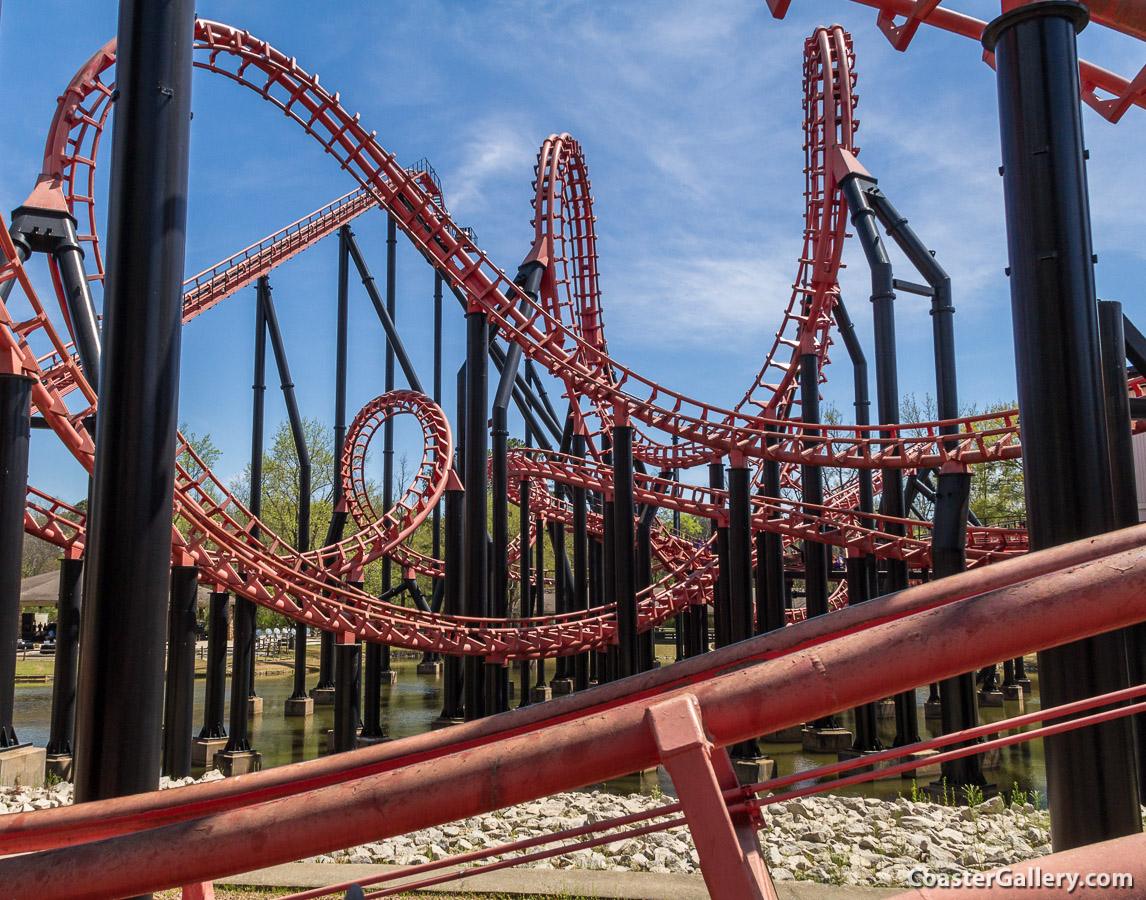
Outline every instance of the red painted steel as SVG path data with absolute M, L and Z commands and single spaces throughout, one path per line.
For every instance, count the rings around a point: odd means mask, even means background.
M 646 719 L 649 697 L 623 693 L 607 714 L 583 715 L 549 723 L 543 734 L 531 728 L 482 747 L 459 746 L 440 756 L 323 789 L 307 790 L 241 809 L 204 814 L 185 822 L 63 849 L 0 860 L 0 878 L 18 896 L 109 898 L 205 880 L 248 868 L 255 854 L 263 866 L 472 815 L 653 765 L 661 757 Z M 722 747 L 761 733 L 801 722 L 986 664 L 1146 619 L 1146 549 L 1138 547 L 1019 584 L 876 624 L 748 666 L 704 670 L 704 680 L 657 696 L 663 701 L 690 694 L 699 703 L 708 740 Z M 988 568 L 903 592 L 901 600 L 956 582 L 962 587 L 992 573 Z M 99 801 L 80 809 L 91 821 L 102 817 L 108 804 Z M 1087 551 L 1093 540 L 1066 547 L 1073 554 Z M 815 628 L 815 620 L 787 630 L 801 633 Z M 857 622 L 873 622 L 869 602 Z M 630 691 L 642 683 L 636 679 L 616 686 Z M 611 755 L 595 752 L 602 746 L 617 748 Z M 1139 541 L 1146 529 L 1129 529 Z M 745 644 L 767 644 L 767 635 Z

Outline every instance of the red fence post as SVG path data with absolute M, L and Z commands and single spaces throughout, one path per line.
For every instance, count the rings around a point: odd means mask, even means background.
M 654 705 L 647 710 L 646 719 L 652 729 L 662 761 L 670 775 L 688 821 L 707 887 L 712 895 L 730 900 L 776 900 L 776 894 L 759 847 L 756 831 L 748 812 L 730 814 L 722 792 L 739 787 L 727 750 L 712 747 L 702 728 L 699 705 L 695 697 L 689 694 Z

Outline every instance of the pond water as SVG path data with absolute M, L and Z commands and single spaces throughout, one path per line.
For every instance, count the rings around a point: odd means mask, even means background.
M 283 717 L 284 702 L 293 689 L 291 675 L 256 678 L 256 693 L 264 699 L 264 713 L 250 720 L 250 745 L 262 754 L 264 768 L 312 759 L 327 753 L 327 731 L 333 727 L 333 707 L 316 707 L 314 716 L 303 718 Z M 381 686 L 382 726 L 390 737 L 399 738 L 425 732 L 442 710 L 442 677 L 416 674 L 416 660 L 395 660 L 392 667 L 398 672 L 397 684 Z M 1042 742 L 1037 740 L 1002 748 L 996 765 L 985 770 L 988 779 L 1008 793 L 1016 783 L 1021 791 L 1036 791 L 1045 796 L 1046 781 Z M 16 685 L 15 729 L 19 738 L 42 747 L 48 742 L 52 688 L 50 684 Z M 778 775 L 804 771 L 836 761 L 835 756 L 807 753 L 797 744 L 762 744 L 765 753 L 776 760 Z M 891 778 L 841 788 L 838 793 L 887 799 L 912 794 L 912 779 Z M 667 794 L 675 794 L 663 767 L 659 772 L 658 784 L 635 777 L 610 781 L 604 788 L 614 793 L 649 792 L 655 787 Z M 924 719 L 923 705 L 929 691 L 923 687 L 917 693 L 920 733 L 923 738 L 940 734 L 939 721 Z M 1020 714 L 1018 702 L 1008 702 L 1004 708 L 981 708 L 981 722 L 993 722 Z M 202 724 L 205 681 L 196 679 L 195 734 Z M 1028 671 L 1033 692 L 1024 699 L 1026 713 L 1039 708 L 1037 673 Z M 894 735 L 894 719 L 880 719 L 880 733 L 885 746 L 891 746 Z M 850 711 L 837 716 L 843 726 L 854 730 L 854 720 Z M 919 787 L 932 779 L 931 775 L 919 778 Z

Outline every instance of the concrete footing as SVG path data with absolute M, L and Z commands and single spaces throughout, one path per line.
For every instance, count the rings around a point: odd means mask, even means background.
M 998 708 L 1004 706 L 1004 696 L 1002 690 L 986 691 L 985 690 L 978 693 L 978 706 L 985 707 Z
M 1030 678 L 1017 678 L 1016 683 L 1021 687 L 1022 691 L 1025 695 L 1029 695 L 1032 691 Z
M 215 764 L 215 756 L 224 749 L 228 741 L 227 737 L 217 738 L 203 738 L 195 737 L 192 741 L 191 758 L 193 766 L 202 766 L 210 770 Z
M 62 781 L 73 782 L 73 756 L 69 754 L 62 754 L 58 755 L 49 755 L 46 757 L 45 770 L 45 777 L 50 774 Z
M 572 679 L 553 679 L 549 686 L 553 696 L 571 694 L 574 690 L 574 684 Z
M 397 681 L 397 671 L 390 669 L 379 671 L 379 676 L 381 684 L 395 685 Z
M 940 720 L 942 717 L 941 703 L 938 701 L 929 701 L 924 702 L 924 716 L 926 720 Z
M 387 736 L 376 736 L 368 737 L 360 734 L 357 738 L 356 746 L 361 748 L 389 742 L 394 739 Z
M 876 714 L 878 719 L 895 719 L 895 702 L 890 697 L 882 700 L 876 701 Z
M 431 721 L 430 726 L 431 730 L 437 730 L 464 723 L 464 718 L 456 718 L 439 716 Z
M 910 778 L 920 779 L 926 777 L 939 776 L 941 772 L 941 764 L 928 761 L 939 753 L 935 750 L 924 750 L 906 756 L 896 760 L 894 764 L 898 764 L 910 761 L 919 763 L 914 769 L 888 776 L 895 779 Z
M 732 762 L 738 781 L 742 785 L 750 785 L 773 778 L 775 773 L 775 761 L 765 756 L 757 758 L 733 758 Z
M 287 698 L 284 705 L 284 717 L 304 717 L 312 715 L 314 711 L 315 702 L 312 697 L 307 697 L 303 698 Z
M 769 743 L 801 743 L 804 725 L 795 725 L 790 727 L 763 735 L 762 740 Z
M 249 697 L 247 709 L 248 717 L 259 716 L 263 715 L 263 706 L 264 702 L 262 697 L 256 697 Z
M 553 691 L 549 686 L 541 685 L 535 685 L 531 688 L 530 697 L 532 703 L 542 702 L 551 700 L 553 696 Z
M 869 756 L 882 751 L 861 751 L 849 748 L 838 751 L 837 759 L 841 762 Z M 849 771 L 849 775 L 853 772 L 869 772 L 875 769 L 886 768 L 893 763 L 887 761 Z
M 1023 698 L 1023 692 L 1022 687 L 1018 684 L 1002 685 L 1003 700 L 1012 702 L 1017 701 L 1021 702 Z
M 221 751 L 215 754 L 214 759 L 215 766 L 227 777 L 252 773 L 261 770 L 261 753 L 253 751 Z
M 803 730 L 801 741 L 803 749 L 808 752 L 828 754 L 833 754 L 850 747 L 854 741 L 854 736 L 850 731 L 840 728 L 822 728 L 808 727 Z
M 440 661 L 427 662 L 423 661 L 417 664 L 416 671 L 417 675 L 439 675 L 442 673 L 443 665 Z
M 0 787 L 24 786 L 37 788 L 43 785 L 45 778 L 46 750 L 27 744 L 0 752 Z
M 331 688 L 315 688 L 310 691 L 310 695 L 314 702 L 315 706 L 334 706 L 335 690 L 332 686 Z

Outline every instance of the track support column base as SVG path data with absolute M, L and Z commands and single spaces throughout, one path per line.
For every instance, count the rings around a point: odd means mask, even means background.
M 694 696 L 687 695 L 651 706 L 645 717 L 653 732 L 662 762 L 671 777 L 692 832 L 707 887 L 713 895 L 730 900 L 776 900 L 777 896 L 761 854 L 755 830 L 747 813 L 730 814 L 722 792 L 739 786 L 727 751 L 711 746 L 702 728 L 699 705 Z

